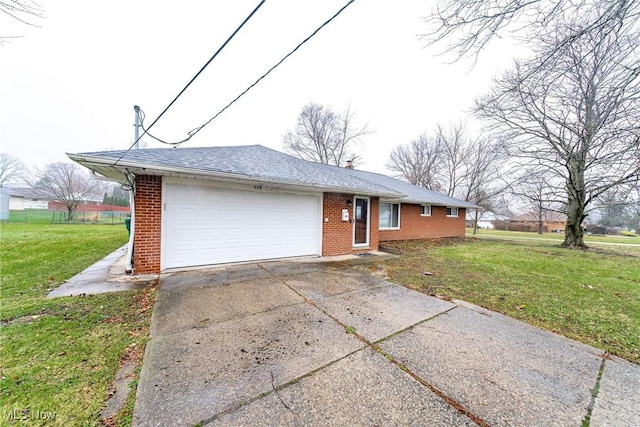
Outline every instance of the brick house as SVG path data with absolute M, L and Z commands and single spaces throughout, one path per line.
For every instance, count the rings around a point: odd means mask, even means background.
M 133 188 L 135 194 L 132 219 L 133 267 L 136 274 L 151 273 L 197 266 L 302 256 L 331 256 L 378 250 L 379 241 L 465 236 L 465 211 L 478 206 L 380 174 L 310 162 L 258 145 L 253 146 L 153 149 L 67 154 L 71 159 L 108 178 Z

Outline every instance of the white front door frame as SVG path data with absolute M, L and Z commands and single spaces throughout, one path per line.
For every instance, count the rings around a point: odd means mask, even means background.
M 353 221 L 352 242 L 352 246 L 355 248 L 370 247 L 370 226 L 371 202 L 370 197 L 360 196 L 354 196 L 353 205 Z M 362 208 L 357 205 L 359 200 L 366 202 L 366 214 L 364 218 L 360 217 L 360 220 L 364 219 L 366 221 L 365 242 L 356 243 L 356 228 L 358 224 L 359 217 L 358 214 L 363 214 L 357 210 Z

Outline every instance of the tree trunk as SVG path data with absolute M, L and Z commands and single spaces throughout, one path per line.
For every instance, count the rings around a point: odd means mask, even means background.
M 585 207 L 585 198 L 584 175 L 583 168 L 575 167 L 569 169 L 568 191 L 567 214 L 567 222 L 565 228 L 565 238 L 562 246 L 568 248 L 585 248 L 589 247 L 584 242 L 584 232 L 581 225 L 585 217 L 584 213 Z
M 538 234 L 541 235 L 543 234 L 543 223 L 544 225 L 542 214 L 542 208 L 539 208 L 538 217 Z
M 68 215 L 67 222 L 70 222 L 73 218 L 75 211 L 75 205 L 68 205 L 67 207 L 68 211 Z
M 473 224 L 474 225 L 473 229 L 473 233 L 474 237 L 477 233 L 478 225 L 478 211 L 476 208 L 475 212 Z

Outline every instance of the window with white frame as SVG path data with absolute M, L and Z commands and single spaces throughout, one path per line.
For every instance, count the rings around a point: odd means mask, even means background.
M 449 217 L 458 217 L 459 209 L 456 207 L 447 207 L 446 210 L 446 216 Z
M 424 205 L 424 204 L 420 206 L 420 215 L 423 216 L 431 216 L 431 205 Z
M 394 203 L 380 203 L 379 208 L 379 229 L 399 229 L 400 213 L 400 204 Z

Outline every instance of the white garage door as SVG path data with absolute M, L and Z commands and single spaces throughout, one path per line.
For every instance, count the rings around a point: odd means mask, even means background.
M 163 221 L 162 256 L 164 269 L 191 266 L 319 254 L 321 247 L 320 241 L 321 231 L 321 196 L 316 196 L 246 191 L 207 186 L 167 184 L 165 190 Z

